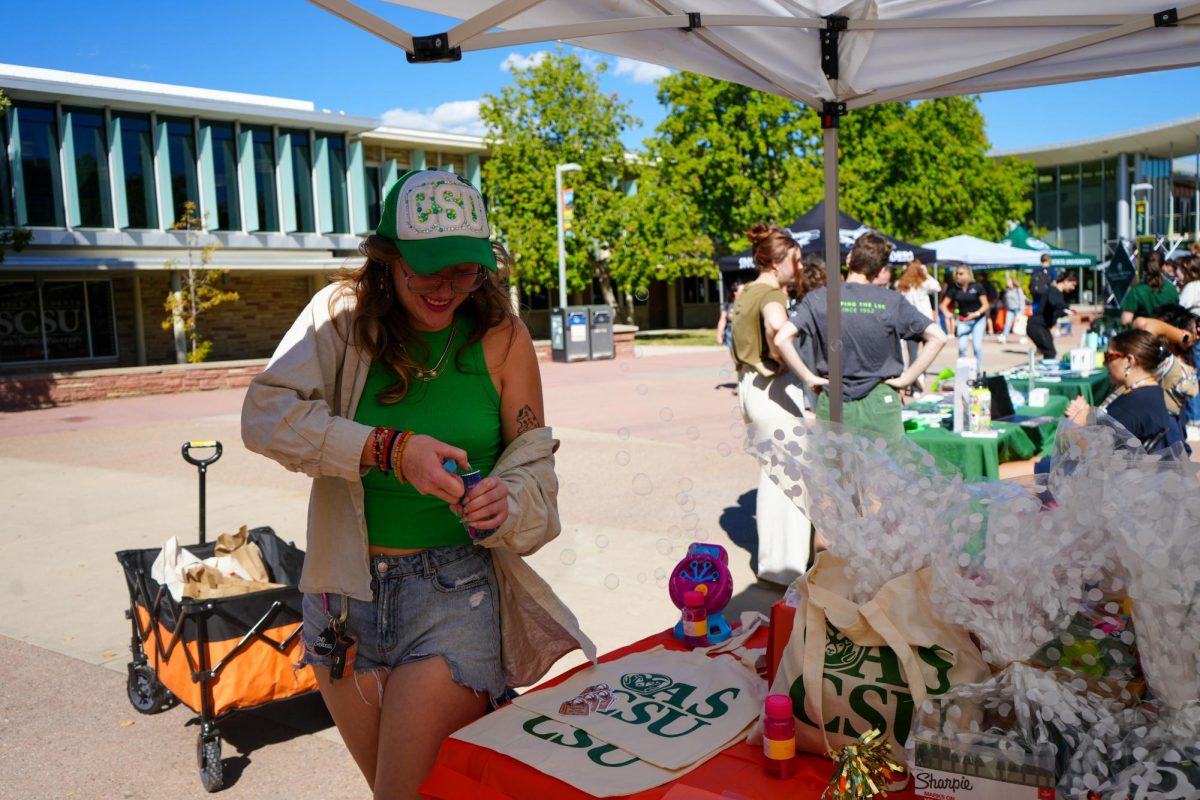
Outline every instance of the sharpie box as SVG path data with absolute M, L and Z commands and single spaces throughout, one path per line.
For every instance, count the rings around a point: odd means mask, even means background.
M 971 735 L 967 738 L 949 738 L 923 732 L 916 734 L 911 773 L 916 797 L 931 800 L 1056 800 L 1053 745 L 1045 746 L 1041 752 L 1032 753 L 1000 747 L 1006 743 L 985 734 Z

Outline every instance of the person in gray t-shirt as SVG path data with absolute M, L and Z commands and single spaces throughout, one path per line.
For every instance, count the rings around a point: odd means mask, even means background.
M 868 231 L 857 240 L 849 255 L 847 280 L 841 287 L 843 384 L 845 404 L 844 421 L 847 428 L 871 430 L 898 436 L 902 433 L 898 390 L 911 385 L 929 366 L 945 344 L 946 337 L 938 325 L 925 316 L 894 290 L 871 285 L 872 280 L 886 267 L 891 245 L 879 235 Z M 828 384 L 828 352 L 825 287 L 806 295 L 775 339 L 776 346 L 789 368 L 815 391 Z M 900 339 L 926 342 L 907 369 L 903 367 Z M 822 395 L 817 417 L 828 419 L 828 398 Z

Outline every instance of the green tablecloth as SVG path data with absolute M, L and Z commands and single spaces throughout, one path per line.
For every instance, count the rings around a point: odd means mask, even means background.
M 1046 407 L 1019 407 L 1015 414 L 1033 418 L 1046 417 L 1044 421 L 1026 423 L 993 421 L 992 428 L 1000 434 L 994 438 L 964 436 L 942 427 L 907 432 L 907 436 L 917 445 L 958 470 L 967 479 L 999 479 L 999 463 L 1022 460 L 1048 454 L 1052 447 L 1059 419 L 1066 408 L 1067 399 L 1054 396 Z
M 1095 407 L 1107 396 L 1110 388 L 1107 370 L 1100 369 L 1085 377 L 1063 377 L 1059 380 L 1049 381 L 1042 379 L 1035 379 L 1034 387 L 1047 389 L 1052 397 L 1063 397 L 1068 401 L 1081 394 L 1089 404 Z M 1027 379 L 1008 378 L 1008 385 L 1013 389 L 1024 394 L 1027 390 L 1028 384 Z

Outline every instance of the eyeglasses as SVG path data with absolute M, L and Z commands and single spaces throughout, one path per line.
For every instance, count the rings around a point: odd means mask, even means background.
M 404 269 L 407 287 L 412 293 L 420 295 L 428 295 L 438 292 L 444 283 L 448 283 L 455 294 L 469 294 L 482 286 L 485 277 L 482 266 L 475 270 L 470 272 L 461 272 L 447 278 L 436 275 L 424 275 L 416 274 Z
M 1106 351 L 1104 354 L 1104 360 L 1105 364 L 1107 364 L 1125 357 L 1126 354 L 1118 353 L 1110 351 Z

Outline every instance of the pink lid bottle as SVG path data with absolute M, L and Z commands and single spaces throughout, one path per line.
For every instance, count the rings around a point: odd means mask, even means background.
M 682 611 L 683 639 L 683 644 L 689 648 L 708 647 L 708 637 L 707 612 L 705 606 L 705 595 L 698 591 L 684 591 L 684 607 Z
M 767 696 L 764 706 L 763 731 L 764 768 L 767 775 L 775 778 L 784 779 L 790 778 L 796 774 L 795 752 L 795 725 L 792 700 L 789 695 L 773 694 Z

